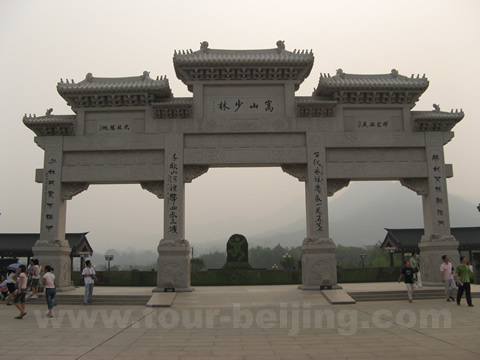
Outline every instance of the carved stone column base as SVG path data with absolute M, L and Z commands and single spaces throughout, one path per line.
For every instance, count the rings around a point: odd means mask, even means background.
M 443 261 L 441 256 L 447 255 L 454 268 L 459 264 L 459 259 L 460 255 L 458 251 L 459 242 L 452 235 L 445 236 L 434 235 L 430 236 L 422 236 L 419 246 L 421 260 L 420 269 L 422 284 L 428 286 L 442 286 L 444 285 L 441 280 L 440 267 Z
M 38 259 L 43 269 L 47 265 L 51 266 L 56 279 L 57 291 L 61 292 L 64 291 L 69 291 L 74 289 L 71 278 L 71 270 L 72 262 L 70 257 L 71 249 L 67 241 L 55 239 L 50 240 L 38 240 L 32 249 L 34 254 L 34 257 Z
M 183 239 L 168 240 L 162 239 L 157 249 L 159 254 L 159 257 L 157 261 L 157 286 L 152 292 L 161 292 L 170 290 L 174 290 L 176 292 L 189 292 L 194 290 L 190 285 L 190 255 L 191 249 L 187 240 Z
M 327 238 L 321 239 L 306 238 L 303 243 L 302 248 L 302 284 L 297 288 L 304 290 L 320 290 L 320 286 L 330 286 L 333 288 L 342 288 L 337 285 L 337 266 L 335 254 L 336 245 L 333 243 L 332 239 Z

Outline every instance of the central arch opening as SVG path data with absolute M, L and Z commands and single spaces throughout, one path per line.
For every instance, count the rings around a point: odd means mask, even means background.
M 210 168 L 208 172 L 186 185 L 186 237 L 198 256 L 216 251 L 225 251 L 226 244 L 230 236 L 236 233 L 244 235 L 247 239 L 250 247 L 258 245 L 266 247 L 271 247 L 283 242 L 283 246 L 300 246 L 305 236 L 305 187 L 304 183 L 282 171 L 281 167 L 233 167 L 231 168 Z M 281 239 L 274 239 L 276 234 L 290 231 L 301 231 L 297 238 Z

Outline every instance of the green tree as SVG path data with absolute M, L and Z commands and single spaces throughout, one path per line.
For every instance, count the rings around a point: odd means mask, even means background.
M 199 272 L 205 269 L 205 264 L 202 258 L 198 257 L 196 258 L 192 258 L 190 261 L 191 272 Z

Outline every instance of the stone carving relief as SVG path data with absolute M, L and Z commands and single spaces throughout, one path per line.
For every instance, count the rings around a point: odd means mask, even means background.
M 457 241 L 454 236 L 450 235 L 441 235 L 437 233 L 436 233 L 429 236 L 422 236 L 421 241 L 422 242 L 452 242 Z
M 188 165 L 184 166 L 184 174 L 183 172 L 184 178 L 184 182 L 187 183 L 191 183 L 193 179 L 194 179 L 202 175 L 208 171 L 210 167 L 206 166 Z
M 159 244 L 158 246 L 158 250 L 165 247 L 187 247 L 189 246 L 189 242 L 187 241 L 189 240 L 177 238 L 179 239 L 162 239 Z
M 89 185 L 89 183 L 83 182 L 77 182 L 75 183 L 62 183 L 62 189 L 63 193 L 62 195 L 62 199 L 66 200 L 70 200 L 76 195 L 88 189 Z
M 304 182 L 307 180 L 307 165 L 305 164 L 283 164 L 285 165 L 281 165 L 282 170 L 288 174 L 298 179 L 299 181 Z
M 402 178 L 404 179 L 400 179 L 400 181 L 401 185 L 415 192 L 419 195 L 427 195 L 428 184 L 427 183 L 427 179 L 419 178 Z
M 140 182 L 142 189 L 146 190 L 152 193 L 158 197 L 159 199 L 163 199 L 164 197 L 164 182 L 162 181 L 149 181 L 147 182 Z
M 169 286 L 175 287 L 175 285 L 181 283 L 182 278 L 185 276 L 185 268 L 179 264 L 172 262 L 174 263 L 167 263 L 161 270 L 161 276 L 162 280 L 165 285 L 171 287 Z
M 310 272 L 312 279 L 321 280 L 325 279 L 323 278 L 327 278 L 331 279 L 333 272 L 332 265 L 326 261 L 320 260 L 318 260 L 312 264 L 310 268 Z
M 306 238 L 305 238 L 302 244 L 303 245 L 334 245 L 334 243 L 332 239 L 330 238 L 314 238 L 308 237 Z
M 40 247 L 70 247 L 70 246 L 67 240 L 55 239 L 51 239 L 47 240 L 39 240 L 35 243 L 35 247 L 39 246 Z
M 350 182 L 350 180 L 342 179 L 327 179 L 327 185 L 328 197 L 332 196 L 338 191 L 348 186 Z

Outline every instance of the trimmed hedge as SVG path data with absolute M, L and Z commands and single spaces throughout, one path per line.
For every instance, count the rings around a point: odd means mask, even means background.
M 302 280 L 302 274 L 301 270 L 257 270 L 213 270 L 191 273 L 191 286 L 217 286 L 240 285 L 274 285 L 301 284 Z M 345 283 L 380 282 L 388 282 L 397 280 L 401 271 L 401 267 L 384 267 L 380 268 L 363 268 L 341 269 L 337 270 L 337 280 L 338 284 Z M 96 285 L 105 286 L 150 286 L 155 287 L 157 284 L 157 272 L 151 271 L 98 271 L 96 274 L 99 281 Z M 83 286 L 83 280 L 80 272 L 72 272 L 72 279 L 75 286 Z

